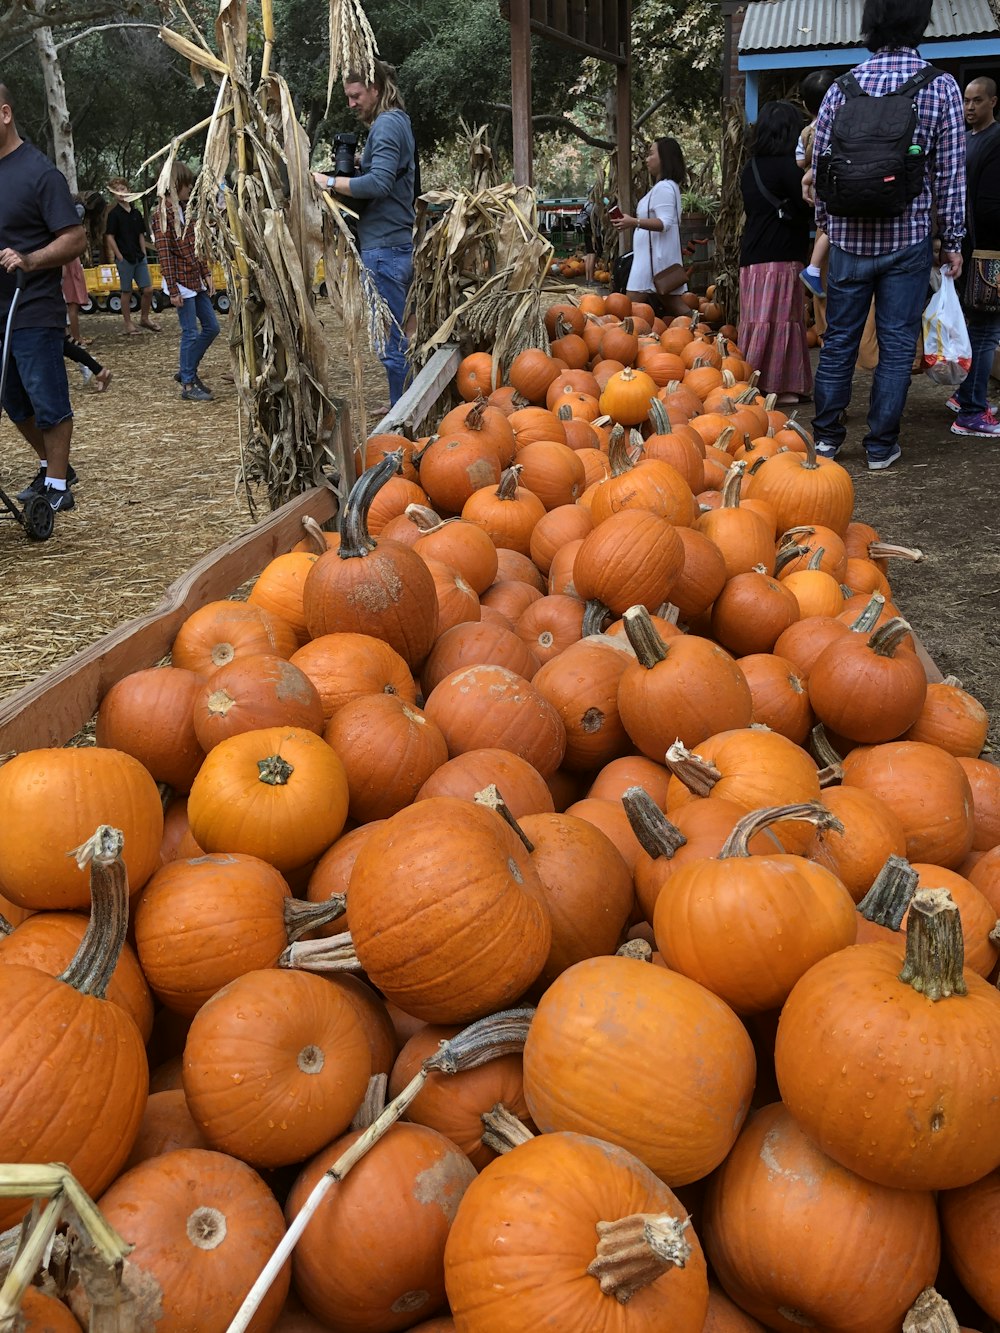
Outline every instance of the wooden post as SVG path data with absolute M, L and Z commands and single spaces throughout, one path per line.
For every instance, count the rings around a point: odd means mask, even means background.
M 618 204 L 625 213 L 631 213 L 634 202 L 631 196 L 632 109 L 631 98 L 630 68 L 628 63 L 616 68 L 616 105 L 615 109 L 618 177 Z M 632 233 L 620 232 L 619 237 L 619 253 L 625 254 L 632 244 Z
M 533 180 L 532 127 L 531 35 L 530 28 L 530 0 L 510 0 L 513 161 L 514 184 L 518 186 L 530 186 Z

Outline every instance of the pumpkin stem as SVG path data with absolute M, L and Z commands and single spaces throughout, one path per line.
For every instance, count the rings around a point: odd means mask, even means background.
M 813 728 L 810 734 L 810 750 L 818 764 L 831 768 L 840 767 L 842 762 L 841 756 L 833 747 L 822 723 L 817 723 Z
M 379 1073 L 371 1076 L 362 1102 L 351 1122 L 351 1130 L 367 1130 L 385 1110 L 388 1084 L 388 1074 Z
M 474 801 L 479 804 L 496 812 L 516 834 L 529 854 L 534 852 L 535 848 L 519 825 L 516 819 L 505 802 L 495 784 L 491 784 L 474 795 Z
M 774 573 L 776 578 L 784 568 L 793 561 L 809 553 L 809 546 L 802 546 L 791 542 L 779 547 L 776 557 Z
M 868 602 L 849 627 L 852 632 L 867 633 L 873 629 L 885 605 L 885 596 L 875 591 L 871 596 Z
M 709 796 L 716 783 L 722 778 L 722 773 L 717 767 L 703 759 L 695 753 L 687 750 L 678 739 L 666 752 L 665 765 L 695 796 L 702 797 Z
M 0 914 L 0 936 L 8 936 L 13 933 L 14 927 L 6 917 Z
M 488 1148 L 499 1155 L 503 1155 L 535 1137 L 531 1130 L 512 1112 L 501 1103 L 496 1103 L 493 1108 L 480 1116 L 485 1128 L 480 1141 Z
M 85 934 L 72 960 L 58 978 L 81 993 L 103 999 L 126 938 L 129 907 L 127 873 L 122 859 L 123 833 L 107 825 L 100 825 L 91 838 L 72 851 L 80 870 L 90 865 L 91 914 Z
M 959 910 L 946 889 L 922 889 L 915 893 L 911 902 L 906 935 L 906 957 L 898 979 L 934 1002 L 952 996 L 964 996 L 968 991 L 963 977 L 964 945 Z
M 648 415 L 654 434 L 670 434 L 672 429 L 670 420 L 665 405 L 661 399 L 654 397 L 651 401 Z
M 728 470 L 722 491 L 721 508 L 738 508 L 740 501 L 740 491 L 743 475 L 746 468 L 745 460 L 736 460 Z
M 625 611 L 623 619 L 626 634 L 640 664 L 647 669 L 651 669 L 660 662 L 665 661 L 668 655 L 668 648 L 653 625 L 648 610 L 642 605 L 635 605 Z
M 635 467 L 629 451 L 629 441 L 624 428 L 621 424 L 616 424 L 613 429 L 609 438 L 608 453 L 612 477 L 618 477 L 630 471 Z
M 324 531 L 318 522 L 311 516 L 307 515 L 302 520 L 302 526 L 313 545 L 315 553 L 324 555 L 329 548 Z
M 773 392 L 768 394 L 765 399 L 764 406 L 765 410 L 769 413 L 777 409 L 777 400 L 778 396 L 776 392 Z
M 949 1303 L 931 1286 L 921 1292 L 904 1318 L 902 1327 L 903 1333 L 960 1333 L 960 1326 Z
M 844 827 L 831 810 L 817 802 L 802 802 L 752 811 L 739 820 L 719 853 L 719 859 L 750 856 L 748 844 L 757 833 L 777 822 L 785 820 L 794 820 L 807 822 L 822 830 L 830 830 L 843 833 Z
M 595 1258 L 588 1267 L 587 1272 L 598 1279 L 602 1292 L 625 1306 L 635 1293 L 656 1280 L 672 1267 L 684 1268 L 693 1250 L 683 1234 L 690 1225 L 690 1218 L 679 1219 L 670 1215 L 636 1214 L 613 1222 L 598 1221 L 597 1226 L 598 1240 Z
M 622 957 L 645 963 L 651 963 L 654 951 L 647 940 L 640 938 L 635 938 L 627 941 L 618 948 L 615 956 Z
M 868 921 L 897 932 L 909 907 L 918 883 L 918 875 L 905 858 L 890 854 L 868 892 L 857 905 L 857 911 Z
M 495 493 L 498 499 L 510 501 L 516 500 L 516 495 L 519 478 L 523 469 L 523 465 L 513 464 L 502 472 L 499 485 Z
M 355 952 L 352 936 L 349 931 L 332 937 L 306 941 L 293 940 L 277 959 L 278 967 L 321 973 L 330 972 L 357 972 L 363 970 Z
M 813 553 L 806 566 L 807 570 L 817 571 L 821 569 L 821 565 L 822 559 L 825 553 L 825 547 L 819 545 Z
M 785 426 L 798 436 L 803 442 L 805 446 L 805 458 L 801 465 L 805 470 L 818 470 L 819 466 L 814 440 L 811 434 L 807 431 L 793 418 L 789 418 Z
M 433 532 L 444 526 L 446 522 L 452 522 L 457 520 L 444 520 L 431 508 L 422 504 L 411 503 L 404 509 L 404 515 L 423 533 Z
M 421 1068 L 426 1072 L 458 1073 L 479 1067 L 503 1055 L 521 1054 L 534 1013 L 534 1008 L 519 1008 L 501 1012 L 477 1021 L 452 1038 L 442 1041 L 437 1052 L 425 1059 Z
M 868 558 L 873 561 L 880 559 L 895 557 L 913 562 L 919 562 L 923 560 L 923 552 L 917 548 L 909 548 L 899 545 L 877 541 L 868 544 Z
M 714 442 L 714 447 L 728 453 L 730 450 L 730 445 L 735 434 L 735 428 L 731 426 L 726 426 L 719 434 Z
M 661 604 L 656 613 L 660 619 L 664 620 L 673 625 L 679 625 L 680 621 L 680 610 L 678 606 L 668 601 Z
M 669 860 L 687 843 L 687 839 L 675 825 L 671 823 L 642 786 L 632 786 L 623 793 L 621 800 L 633 832 L 646 853 L 653 859 L 664 857 Z
M 608 625 L 613 619 L 612 613 L 608 607 L 598 599 L 591 599 L 586 602 L 582 626 L 581 637 L 585 638 L 597 634 L 603 634 Z
M 868 647 L 879 656 L 894 657 L 896 650 L 900 644 L 911 632 L 911 627 L 907 621 L 901 617 L 894 617 L 874 631 L 868 641 Z
M 377 464 L 363 472 L 352 487 L 347 499 L 341 525 L 341 543 L 336 554 L 342 559 L 365 557 L 376 545 L 368 531 L 367 523 L 369 510 L 377 492 L 389 478 L 401 472 L 403 451 L 400 449 L 389 453 Z
M 291 765 L 279 755 L 270 755 L 258 761 L 259 780 L 267 785 L 276 786 L 286 785 L 294 770 L 293 766 Z
M 346 895 L 342 894 L 332 894 L 328 900 L 314 903 L 292 898 L 284 900 L 283 911 L 287 937 L 290 943 L 301 939 L 303 935 L 340 917 L 346 910 Z

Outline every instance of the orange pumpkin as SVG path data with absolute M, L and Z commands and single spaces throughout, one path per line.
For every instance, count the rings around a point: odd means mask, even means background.
M 344 765 L 349 795 L 349 816 L 360 824 L 387 818 L 411 802 L 422 785 L 449 757 L 446 739 L 435 723 L 418 708 L 392 695 L 372 694 L 347 703 L 327 724 L 324 737 Z
M 204 750 L 197 737 L 193 719 L 195 702 L 202 686 L 202 677 L 194 672 L 175 667 L 160 667 L 132 672 L 112 686 L 103 697 L 97 714 L 96 745 L 130 754 L 146 768 L 155 781 L 165 783 L 180 792 L 187 792 L 204 757 Z
M 497 547 L 515 550 L 525 555 L 529 553 L 531 535 L 535 525 L 545 514 L 545 507 L 541 500 L 529 490 L 518 485 L 519 467 L 515 465 L 505 470 L 496 491 L 489 487 L 473 493 L 463 506 L 461 517 L 483 529 Z
M 566 746 L 565 730 L 557 712 L 525 679 L 503 668 L 484 664 L 475 665 L 453 672 L 437 685 L 426 700 L 425 715 L 441 729 L 452 757 L 469 750 L 490 747 L 508 749 L 530 762 L 544 778 L 559 768 Z
M 219 743 L 205 759 L 189 795 L 188 816 L 195 841 L 209 852 L 240 852 L 259 857 L 282 871 L 293 870 L 313 860 L 333 842 L 343 828 L 348 808 L 348 784 L 343 765 L 331 747 L 313 733 L 291 728 L 273 728 L 239 734 Z
M 702 1333 L 708 1301 L 707 1277 L 700 1245 L 691 1230 L 680 1233 L 685 1211 L 670 1190 L 628 1152 L 578 1134 L 557 1132 L 532 1139 L 490 1164 L 466 1191 L 444 1252 L 447 1295 L 458 1329 L 489 1331 L 543 1329 L 556 1301 L 562 1329 L 638 1333 Z M 643 1233 L 658 1236 L 657 1255 Z
M 338 709 L 350 700 L 371 693 L 384 693 L 397 696 L 413 704 L 416 699 L 416 687 L 406 662 L 390 645 L 370 635 L 342 632 L 317 637 L 297 651 L 290 660 L 305 673 L 316 687 L 322 701 L 324 718 L 327 722 Z
M 497 786 L 506 804 L 517 819 L 529 813 L 553 811 L 553 799 L 544 778 L 525 760 L 507 750 L 484 748 L 466 752 L 442 765 L 423 786 L 417 796 L 417 801 L 446 796 L 472 802 L 477 793 L 492 784 Z
M 321 734 L 324 723 L 323 703 L 318 691 L 306 673 L 290 661 L 276 656 L 255 655 L 236 659 L 220 669 L 205 682 L 200 682 L 192 710 L 193 728 L 200 747 L 206 753 L 221 741 L 246 731 L 275 726 L 290 726 Z
M 317 553 L 292 551 L 275 557 L 262 570 L 249 594 L 248 601 L 273 616 L 278 617 L 291 626 L 301 646 L 309 637 L 302 605 L 304 581 L 317 557 Z
M 721 1000 L 685 976 L 627 958 L 614 956 L 583 961 L 565 971 L 547 988 L 534 1014 L 524 1051 L 524 1090 L 533 1121 L 545 1133 L 564 1130 L 588 1134 L 629 1150 L 666 1182 L 678 1185 L 702 1178 L 725 1158 L 748 1110 L 755 1073 L 754 1049 L 742 1024 Z M 650 1050 L 670 1050 L 670 1060 L 650 1060 Z M 626 1062 L 631 1072 L 627 1081 L 614 1075 Z M 650 1105 L 658 1108 L 656 1116 L 647 1115 Z

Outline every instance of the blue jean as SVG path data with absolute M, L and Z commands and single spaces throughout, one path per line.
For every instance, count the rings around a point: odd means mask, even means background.
M 964 417 L 978 416 L 984 413 L 988 406 L 988 384 L 995 352 L 1000 341 L 1000 314 L 966 310 L 965 314 L 972 350 L 972 362 L 969 374 L 957 390 L 960 415 Z
M 394 404 L 402 396 L 409 368 L 406 356 L 407 340 L 402 330 L 406 302 L 413 275 L 412 245 L 361 249 L 361 260 L 370 273 L 376 288 L 389 307 L 394 319 L 387 332 L 385 351 L 381 359 L 387 373 L 390 404 Z
M 880 460 L 889 456 L 897 445 L 900 423 L 910 384 L 912 365 L 927 295 L 933 252 L 931 237 L 899 251 L 882 255 L 857 255 L 831 245 L 827 286 L 827 329 L 815 379 L 814 394 L 816 411 L 812 424 L 816 441 L 839 446 L 847 434 L 840 417 L 850 403 L 855 367 L 863 331 L 873 297 L 879 360 L 873 375 L 864 445 L 870 459 Z
M 12 330 L 6 380 L 2 405 L 13 423 L 22 423 L 33 419 L 38 429 L 45 432 L 73 417 L 63 352 L 64 327 L 52 328 L 22 328 Z M 0 351 L 3 343 L 4 326 L 0 323 Z
M 208 291 L 203 290 L 184 300 L 182 306 L 178 308 L 178 319 L 181 331 L 179 361 L 179 367 L 182 385 L 189 385 L 194 382 L 199 364 L 206 351 L 219 333 L 219 326 Z

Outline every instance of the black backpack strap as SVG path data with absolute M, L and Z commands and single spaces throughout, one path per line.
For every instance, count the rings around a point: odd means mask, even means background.
M 853 74 L 849 72 L 836 80 L 837 85 L 848 100 L 868 95 L 864 91 Z
M 943 75 L 944 71 L 927 64 L 923 69 L 918 71 L 890 94 L 885 95 L 904 96 L 917 92 L 921 88 Z

